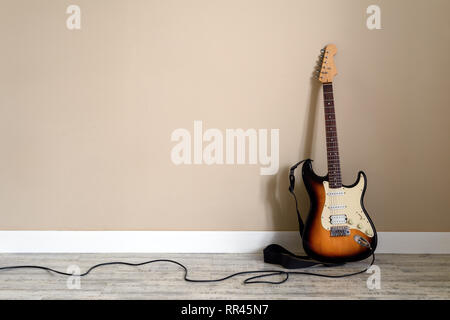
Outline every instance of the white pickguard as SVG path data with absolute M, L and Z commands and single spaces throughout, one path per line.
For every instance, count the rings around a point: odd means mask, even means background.
M 351 188 L 342 187 L 340 188 L 329 188 L 328 180 L 323 182 L 326 195 L 325 202 L 321 217 L 322 225 L 326 230 L 330 230 L 330 226 L 347 226 L 351 229 L 355 229 L 360 231 L 370 237 L 373 237 L 374 231 L 363 210 L 361 204 L 361 198 L 365 184 L 365 178 L 362 174 L 358 184 Z M 340 215 L 346 215 L 346 222 L 342 222 L 342 218 Z M 334 224 L 331 223 L 331 217 L 334 221 Z

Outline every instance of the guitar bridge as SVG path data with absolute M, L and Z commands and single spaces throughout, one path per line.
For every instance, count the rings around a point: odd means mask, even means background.
M 346 226 L 331 226 L 330 229 L 330 236 L 333 237 L 337 237 L 348 236 L 350 235 L 350 231 L 348 227 Z

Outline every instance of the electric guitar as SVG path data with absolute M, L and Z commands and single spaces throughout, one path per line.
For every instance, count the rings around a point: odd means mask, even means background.
M 322 52 L 319 62 L 318 79 L 323 85 L 328 171 L 327 176 L 317 176 L 313 170 L 311 160 L 306 160 L 302 167 L 302 177 L 309 196 L 311 205 L 308 217 L 305 224 L 303 236 L 303 244 L 305 251 L 311 258 L 325 262 L 336 262 L 357 261 L 368 257 L 377 246 L 377 236 L 375 228 L 363 204 L 363 200 L 366 189 L 367 178 L 364 172 L 360 171 L 354 184 L 342 185 L 338 145 L 332 82 L 334 77 L 337 73 L 334 61 L 334 56 L 337 50 L 335 45 L 328 45 Z

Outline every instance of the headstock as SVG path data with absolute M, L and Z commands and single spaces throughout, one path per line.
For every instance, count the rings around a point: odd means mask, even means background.
M 321 50 L 321 53 L 318 64 L 318 70 L 316 71 L 318 80 L 322 83 L 327 83 L 332 82 L 334 77 L 337 73 L 334 61 L 334 56 L 338 50 L 334 44 L 328 44 L 325 48 Z

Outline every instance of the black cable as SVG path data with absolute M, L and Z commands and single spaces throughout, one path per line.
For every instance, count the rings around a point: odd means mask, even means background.
M 306 275 L 330 278 L 339 278 L 352 276 L 366 272 L 373 264 L 375 260 L 375 254 L 372 252 L 372 261 L 364 270 L 348 274 L 334 275 L 321 274 L 304 271 L 265 270 L 245 271 L 235 273 L 219 279 L 192 279 L 188 278 L 188 271 L 187 267 L 177 261 L 169 259 L 159 259 L 147 261 L 141 263 L 113 262 L 100 263 L 91 267 L 85 272 L 80 274 L 81 275 L 72 274 L 56 270 L 48 267 L 33 265 L 10 266 L 0 267 L 0 271 L 3 271 L 17 269 L 39 269 L 66 276 L 77 276 L 82 277 L 86 276 L 95 269 L 103 266 L 112 265 L 140 266 L 160 262 L 166 262 L 178 265 L 184 270 L 184 280 L 188 282 L 203 283 L 221 282 L 240 275 L 260 273 L 259 274 L 248 278 L 243 281 L 244 284 L 254 284 L 258 283 L 271 284 L 281 284 L 287 281 L 290 275 Z M 259 280 L 254 280 L 274 276 L 276 275 L 285 276 L 285 278 L 279 281 Z

